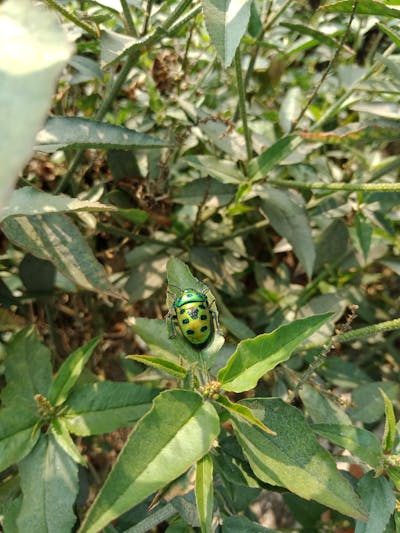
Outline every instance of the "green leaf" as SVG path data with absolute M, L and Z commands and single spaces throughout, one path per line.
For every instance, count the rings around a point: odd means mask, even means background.
M 87 466 L 86 460 L 84 458 L 80 453 L 76 447 L 70 435 L 65 420 L 58 418 L 56 418 L 51 421 L 50 428 L 51 432 L 59 446 L 71 457 L 73 461 L 83 466 Z
M 274 434 L 276 433 L 269 428 L 258 419 L 254 415 L 252 411 L 247 407 L 239 403 L 235 403 L 230 401 L 227 397 L 223 395 L 219 395 L 215 401 L 220 405 L 225 408 L 228 412 L 242 418 L 246 421 L 250 423 L 255 425 L 264 431 L 270 434 Z
M 146 355 L 128 355 L 127 358 L 131 359 L 160 370 L 164 372 L 180 379 L 184 379 L 188 371 L 183 367 L 165 359 L 157 357 Z
M 308 415 L 310 416 L 314 424 L 330 424 L 351 425 L 351 420 L 344 410 L 324 395 L 319 393 L 316 388 L 308 384 L 304 384 L 299 392 L 300 397 L 304 405 Z
M 40 258 L 48 260 L 66 277 L 79 286 L 85 289 L 116 297 L 121 297 L 119 291 L 113 287 L 106 277 L 105 271 L 95 257 L 92 251 L 73 222 L 64 214 L 52 213 L 54 214 L 23 217 L 9 218 L 2 223 L 2 229 L 10 241 Z
M 379 29 L 383 31 L 393 42 L 399 49 L 400 47 L 400 33 L 397 32 L 393 30 L 393 29 L 382 23 L 378 23 L 377 26 L 378 24 Z
M 223 61 L 225 66 L 229 66 L 233 59 L 236 49 L 239 45 L 241 39 L 246 31 L 250 16 L 251 0 L 202 0 L 203 12 L 206 25 L 212 43 Z
M 1 398 L 4 405 L 20 407 L 24 405 L 30 408 L 34 407 L 35 413 L 37 405 L 34 398 L 37 393 L 46 396 L 51 382 L 52 372 L 50 360 L 50 352 L 44 345 L 39 342 L 33 327 L 28 327 L 15 334 L 7 347 L 7 356 L 5 362 L 5 375 L 7 383 L 6 387 L 3 389 Z
M 377 0 L 358 0 L 356 4 L 355 14 L 365 15 L 386 16 L 394 18 L 400 18 L 400 10 L 392 8 Z M 330 4 L 322 5 L 319 9 L 337 13 L 352 13 L 354 4 L 353 0 L 343 0 Z
M 32 187 L 23 187 L 13 192 L 7 205 L 2 209 L 0 209 L 0 222 L 8 216 L 35 215 L 53 212 L 84 211 L 116 211 L 115 207 L 97 202 L 89 201 L 84 201 L 64 195 L 55 195 L 41 191 Z
M 221 159 L 210 155 L 188 155 L 182 159 L 182 162 L 189 164 L 192 167 L 201 171 L 204 177 L 210 176 L 224 183 L 237 185 L 244 182 L 245 178 L 242 172 L 238 169 L 236 164 L 233 161 Z
M 306 500 L 311 499 L 336 510 L 345 515 L 364 520 L 368 517 L 360 500 L 346 479 L 338 472 L 335 462 L 326 450 L 319 444 L 312 431 L 305 421 L 300 411 L 278 399 L 277 398 L 245 400 L 241 402 L 253 410 L 255 416 L 272 428 L 277 433 L 276 437 L 269 435 L 255 426 L 236 417 L 232 419 L 237 437 L 254 473 L 262 480 L 273 485 L 285 487 Z
M 72 48 L 55 15 L 48 10 L 33 4 L 28 0 L 8 0 L 0 5 L 0 56 L 2 60 L 0 76 L 0 98 L 2 114 L 0 124 L 0 137 L 3 141 L 0 145 L 0 207 L 6 204 L 15 179 L 32 152 L 35 136 L 44 121 L 52 100 L 56 80 L 71 53 Z
M 140 132 L 135 131 L 124 127 L 88 119 L 77 117 L 50 117 L 45 126 L 37 135 L 35 149 L 44 152 L 54 152 L 61 149 L 68 148 L 99 148 L 108 149 L 155 148 L 168 147 L 172 145 L 171 142 L 164 141 Z
M 34 446 L 39 436 L 40 432 L 34 432 L 34 428 L 40 417 L 31 410 L 26 409 L 16 406 L 11 407 L 0 409 L 0 471 L 3 471 L 10 466 L 17 463 L 27 455 Z
M 266 373 L 271 370 L 277 365 L 289 359 L 294 349 L 316 331 L 332 317 L 332 313 L 326 313 L 293 321 L 292 323 L 282 326 L 270 333 L 263 334 L 251 339 L 241 341 L 225 367 L 218 372 L 218 380 L 221 384 L 222 389 L 234 392 L 242 392 L 254 388 L 258 380 Z
M 381 394 L 383 398 L 385 406 L 385 424 L 384 433 L 382 437 L 382 447 L 384 452 L 392 452 L 395 443 L 396 435 L 396 421 L 393 404 L 385 393 L 381 388 L 380 390 Z
M 355 533 L 384 533 L 389 520 L 395 508 L 396 500 L 389 482 L 382 476 L 378 477 L 374 477 L 374 472 L 370 471 L 359 482 L 357 488 L 365 507 L 369 513 L 368 523 L 357 521 L 356 526 Z
M 385 412 L 385 403 L 380 390 L 383 390 L 390 400 L 396 401 L 399 391 L 399 384 L 392 382 L 386 381 L 384 382 L 380 382 L 366 383 L 361 385 L 352 392 L 352 404 L 354 406 L 347 410 L 352 419 L 366 423 L 374 423 L 381 419 Z
M 222 526 L 222 533 L 278 533 L 278 531 L 263 527 L 258 523 L 252 521 L 248 518 L 244 516 L 228 516 L 226 519 L 224 518 Z
M 23 498 L 21 510 L 17 522 L 20 531 L 32 533 L 70 533 L 76 520 L 73 510 L 73 506 L 78 492 L 78 467 L 57 443 L 52 435 L 42 434 L 34 449 L 20 464 L 19 468 Z
M 208 453 L 197 462 L 196 471 L 195 491 L 197 507 L 199 515 L 201 529 L 202 533 L 212 533 L 213 503 L 213 461 Z
M 273 144 L 258 157 L 251 162 L 249 169 L 250 180 L 254 182 L 267 178 L 270 170 L 293 152 L 302 142 L 301 138 L 293 135 L 288 135 L 280 139 Z
M 127 427 L 134 424 L 138 420 L 151 408 L 151 402 L 158 393 L 158 390 L 132 383 L 103 381 L 97 383 L 87 384 L 73 390 L 66 400 L 63 418 L 70 432 L 82 436 L 93 435 L 112 432 L 122 427 Z
M 113 469 L 94 503 L 90 509 L 80 529 L 80 533 L 94 533 L 99 531 L 115 518 L 140 502 L 148 496 L 182 474 L 208 452 L 219 432 L 219 418 L 213 406 L 209 402 L 204 402 L 199 394 L 183 390 L 169 390 L 160 394 L 154 401 L 152 410 L 135 426 Z
M 331 442 L 347 450 L 354 455 L 373 467 L 378 467 L 382 458 L 382 453 L 380 443 L 376 435 L 365 429 L 349 425 L 329 424 L 316 424 L 311 427 L 314 431 Z
M 292 196 L 289 191 L 284 191 L 267 186 L 263 186 L 258 192 L 262 199 L 262 209 L 267 215 L 272 226 L 278 234 L 287 239 L 292 246 L 294 252 L 303 266 L 309 278 L 311 278 L 313 270 L 316 254 L 309 220 L 306 211 L 297 198 Z
M 319 43 L 322 43 L 332 48 L 336 49 L 339 44 L 338 40 L 326 33 L 324 33 L 312 27 L 301 24 L 295 24 L 288 22 L 281 22 L 280 25 L 289 29 L 293 32 L 297 32 L 303 35 L 311 37 Z
M 60 367 L 49 389 L 48 395 L 48 399 L 52 405 L 57 406 L 63 403 L 66 399 L 71 389 L 75 384 L 79 378 L 83 370 L 93 351 L 99 342 L 101 337 L 96 337 L 70 354 Z
M 360 246 L 365 260 L 367 260 L 371 244 L 373 229 L 370 222 L 366 218 L 361 212 L 357 212 L 354 218 L 354 222 L 357 235 Z

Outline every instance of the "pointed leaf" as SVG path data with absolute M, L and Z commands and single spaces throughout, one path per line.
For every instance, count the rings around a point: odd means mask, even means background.
M 88 119 L 77 117 L 50 117 L 45 126 L 38 134 L 36 140 L 36 150 L 44 152 L 53 152 L 65 148 L 94 148 L 113 149 L 152 148 L 158 148 L 171 146 L 170 142 L 163 141 L 143 133 L 134 131 L 125 127 L 115 125 Z
M 219 397 L 215 400 L 218 404 L 222 406 L 230 413 L 242 418 L 246 421 L 250 423 L 255 425 L 267 433 L 275 435 L 275 432 L 268 428 L 265 424 L 255 417 L 251 409 L 244 405 L 243 404 L 231 402 L 227 397 L 223 395 L 219 395 Z
M 316 424 L 311 427 L 314 431 L 331 442 L 347 450 L 352 454 L 374 467 L 378 466 L 382 459 L 382 455 L 380 443 L 377 437 L 368 430 L 349 425 L 329 424 Z
M 356 4 L 355 11 L 356 14 L 382 16 L 386 16 L 394 18 L 400 18 L 400 10 L 388 6 L 384 3 L 376 0 L 358 0 Z M 352 13 L 354 8 L 354 4 L 353 0 L 342 0 L 329 4 L 325 4 L 320 7 L 321 10 L 338 13 Z
M 63 418 L 70 432 L 77 435 L 86 436 L 111 432 L 123 427 L 131 426 L 145 414 L 151 407 L 151 402 L 160 391 L 132 383 L 103 381 L 97 383 L 87 384 L 73 390 L 67 399 L 65 405 L 66 409 L 63 413 Z
M 95 257 L 92 251 L 73 222 L 64 214 L 52 213 L 54 214 L 9 218 L 2 222 L 2 229 L 10 241 L 40 258 L 48 260 L 66 277 L 83 288 L 116 297 L 121 297 L 120 292 L 109 283 L 104 270 Z
M 99 342 L 101 337 L 96 337 L 70 354 L 62 364 L 53 380 L 48 393 L 48 399 L 52 405 L 57 406 L 63 403 L 66 399 L 71 389 L 75 384 L 79 378 L 83 370 L 93 351 Z
M 141 501 L 151 494 L 176 478 L 207 453 L 219 432 L 219 418 L 213 406 L 209 402 L 204 403 L 200 394 L 183 390 L 169 390 L 160 394 L 154 401 L 152 410 L 140 421 L 132 432 L 114 467 L 97 498 L 90 509 L 80 529 L 80 533 L 95 533 L 105 527 L 109 522 Z
M 272 226 L 278 234 L 287 239 L 292 246 L 294 252 L 303 266 L 309 278 L 311 278 L 313 270 L 316 254 L 309 220 L 306 212 L 303 206 L 299 203 L 299 199 L 292 196 L 289 191 L 284 191 L 268 186 L 263 186 L 259 192 L 262 199 L 262 209 L 266 214 Z
M 385 393 L 381 388 L 380 390 L 381 394 L 383 398 L 385 405 L 385 424 L 384 433 L 382 439 L 382 447 L 384 452 L 391 452 L 394 446 L 396 437 L 396 421 L 393 404 Z
M 206 26 L 212 43 L 223 61 L 225 66 L 229 66 L 233 59 L 236 49 L 239 45 L 241 39 L 246 31 L 250 16 L 251 0 L 202 0 L 203 10 Z
M 9 0 L 0 4 L 0 53 L 1 61 L 0 84 L 0 106 L 1 110 L 0 133 L 0 198 L 0 207 L 6 204 L 17 175 L 27 161 L 32 151 L 35 136 L 44 121 L 51 103 L 56 80 L 71 53 L 72 48 L 56 16 L 47 9 L 34 5 L 30 0 Z
M 264 374 L 273 369 L 276 365 L 289 359 L 294 349 L 316 331 L 332 317 L 332 313 L 326 313 L 297 320 L 289 324 L 282 326 L 270 333 L 260 335 L 254 338 L 241 341 L 225 367 L 218 372 L 218 380 L 221 384 L 222 389 L 234 392 L 242 392 L 254 388 L 257 382 Z
M 195 491 L 197 507 L 199 515 L 201 531 L 203 533 L 212 533 L 213 503 L 213 463 L 209 453 L 198 461 L 196 469 L 196 474 Z
M 352 123 L 342 126 L 331 131 L 317 132 L 302 132 L 299 134 L 304 140 L 314 142 L 320 142 L 332 144 L 341 144 L 344 142 L 358 143 L 376 141 L 393 140 L 399 138 L 400 124 L 398 120 L 383 119 Z
M 236 435 L 246 455 L 255 474 L 264 481 L 271 484 L 285 487 L 302 498 L 311 499 L 336 510 L 345 515 L 364 520 L 368 517 L 360 500 L 346 479 L 338 472 L 335 462 L 326 450 L 319 444 L 312 431 L 305 421 L 300 411 L 293 407 L 286 404 L 279 398 L 245 400 L 241 402 L 252 409 L 255 416 L 272 428 L 276 432 L 276 436 L 269 435 L 255 426 L 234 416 L 233 421 Z
M 15 334 L 7 347 L 7 356 L 5 362 L 5 375 L 7 383 L 6 387 L 3 389 L 1 398 L 4 405 L 9 406 L 14 405 L 19 408 L 23 404 L 36 411 L 36 403 L 34 398 L 37 393 L 46 396 L 51 381 L 52 371 L 50 360 L 50 352 L 47 347 L 40 343 L 35 332 L 33 326 L 22 330 Z
M 157 357 L 146 355 L 128 355 L 127 358 L 131 359 L 160 370 L 164 372 L 180 379 L 184 379 L 188 371 L 183 367 L 165 359 Z
M 249 170 L 251 181 L 255 182 L 266 178 L 270 170 L 288 156 L 301 144 L 302 140 L 300 137 L 290 135 L 281 138 L 263 152 L 261 155 L 251 162 Z
M 303 403 L 308 416 L 310 416 L 314 424 L 320 424 L 324 423 L 329 424 L 351 425 L 351 419 L 337 404 L 324 395 L 319 393 L 314 386 L 304 384 L 299 392 L 300 397 Z
M 64 195 L 55 195 L 30 187 L 23 187 L 13 192 L 7 205 L 2 209 L 0 209 L 0 222 L 5 218 L 9 216 L 14 216 L 44 214 L 54 212 L 81 211 L 116 211 L 115 206 L 101 204 L 100 202 L 88 201 L 84 201 Z
M 39 436 L 40 432 L 34 432 L 34 428 L 40 417 L 32 411 L 18 407 L 14 407 L 0 409 L 0 471 L 4 470 L 10 466 L 17 463 L 25 457 L 31 450 L 34 446 Z
M 87 466 L 86 462 L 84 458 L 80 453 L 76 447 L 68 431 L 65 421 L 62 419 L 55 418 L 51 423 L 50 428 L 51 432 L 59 446 L 70 456 L 73 461 L 83 466 Z
M 368 523 L 357 521 L 355 533 L 384 533 L 389 520 L 395 508 L 396 500 L 391 487 L 389 483 L 384 476 L 375 477 L 372 471 L 366 474 L 359 482 L 357 487 L 362 499 L 364 506 L 369 510 L 369 518 Z
M 31 533 L 66 533 L 71 531 L 76 520 L 73 510 L 73 506 L 78 492 L 78 467 L 57 443 L 52 435 L 42 434 L 33 451 L 20 464 L 19 468 L 23 498 L 22 505 L 18 521 L 19 532 L 25 531 Z

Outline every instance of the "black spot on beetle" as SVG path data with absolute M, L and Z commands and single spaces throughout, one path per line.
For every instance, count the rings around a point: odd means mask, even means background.
M 206 326 L 202 326 L 200 330 L 202 332 L 204 332 L 208 330 L 208 326 L 204 325 Z
M 204 315 L 204 314 L 200 316 L 200 319 L 203 320 L 207 320 L 207 315 Z
M 182 323 L 185 324 L 189 324 L 190 320 L 187 318 L 186 318 L 182 320 Z
M 196 332 L 193 331 L 195 330 L 190 329 L 186 330 L 186 334 L 191 335 L 192 335 Z

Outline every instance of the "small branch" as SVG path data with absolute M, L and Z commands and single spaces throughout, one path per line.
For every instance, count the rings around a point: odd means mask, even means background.
M 242 66 L 240 48 L 238 45 L 235 56 L 235 65 L 237 85 L 239 101 L 239 105 L 240 113 L 243 125 L 244 134 L 246 146 L 247 158 L 249 160 L 251 159 L 253 151 L 252 148 L 251 134 L 248 126 L 247 117 L 244 83 L 243 84 Z
M 91 25 L 86 23 L 82 21 L 75 15 L 56 2 L 56 0 L 45 0 L 48 5 L 56 10 L 60 13 L 66 18 L 71 21 L 76 25 L 80 27 L 88 33 L 92 35 L 97 38 L 100 36 L 99 30 Z
M 400 329 L 400 318 L 399 318 L 379 323 L 354 330 L 347 331 L 334 336 L 333 338 L 333 342 L 350 342 L 354 340 L 384 332 L 396 330 Z

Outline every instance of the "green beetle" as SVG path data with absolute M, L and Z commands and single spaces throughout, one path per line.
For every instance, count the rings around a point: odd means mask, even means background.
M 211 310 L 207 297 L 204 293 L 192 288 L 181 289 L 181 294 L 174 299 L 172 306 L 168 313 L 167 318 L 170 322 L 171 328 L 171 338 L 176 336 L 175 322 L 177 322 L 182 334 L 189 342 L 197 347 L 201 347 L 209 341 L 213 328 L 213 319 L 216 319 L 215 312 Z

